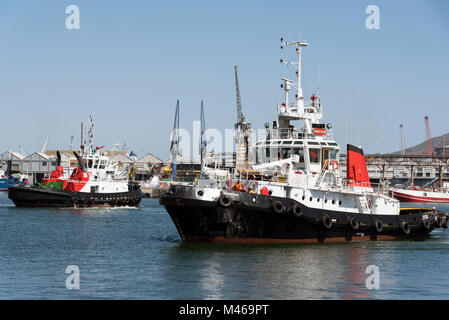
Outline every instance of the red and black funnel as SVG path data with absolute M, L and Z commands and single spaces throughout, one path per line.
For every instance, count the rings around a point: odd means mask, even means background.
M 348 185 L 352 186 L 371 187 L 367 168 L 365 159 L 364 154 L 362 149 L 349 144 L 347 146 L 347 177 Z

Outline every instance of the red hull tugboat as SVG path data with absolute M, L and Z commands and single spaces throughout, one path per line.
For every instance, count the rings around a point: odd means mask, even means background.
M 174 185 L 160 198 L 160 203 L 165 206 L 183 241 L 230 242 L 332 242 L 382 240 L 427 236 L 433 229 L 448 226 L 448 213 L 426 208 L 401 209 L 399 201 L 389 196 L 387 187 L 371 185 L 362 149 L 351 145 L 347 145 L 347 178 L 342 179 L 339 168 L 340 146 L 332 139 L 330 123 L 326 126 L 319 123 L 322 116 L 322 106 L 318 97 L 313 94 L 311 104 L 305 106 L 301 85 L 301 53 L 307 42 L 285 42 L 281 39 L 283 46 L 295 46 L 299 61 L 289 64 L 297 67 L 296 100 L 291 104 L 288 99 L 292 81 L 284 78 L 285 103 L 278 104 L 278 121 L 274 121 L 272 129 L 266 124 L 267 131 L 264 139 L 254 144 L 250 143 L 251 131 L 250 124 L 239 121 L 237 137 L 238 144 L 235 170 L 224 179 L 218 178 L 222 173 L 215 175 L 210 167 L 202 171 L 208 174 L 193 185 L 181 184 Z M 291 124 L 291 120 L 302 120 L 305 126 L 299 131 Z
M 43 180 L 41 184 L 37 184 L 32 186 L 14 186 L 9 188 L 9 197 L 17 207 L 105 207 L 128 206 L 138 206 L 141 200 L 144 196 L 138 184 L 128 182 L 128 173 L 120 174 L 116 165 L 111 164 L 108 156 L 97 148 L 93 148 L 91 141 L 92 137 L 93 127 L 90 123 L 89 136 L 89 143 L 87 147 L 83 149 L 82 158 L 76 151 L 74 154 L 78 161 L 78 167 L 74 169 L 70 177 L 65 177 L 63 168 L 60 164 L 60 156 L 58 151 L 58 162 L 55 170 L 53 170 L 49 178 Z
M 447 189 L 437 190 L 423 188 L 419 188 L 415 188 L 405 189 L 394 188 L 390 188 L 391 195 L 397 199 L 402 202 L 408 202 L 431 203 L 449 203 L 449 193 Z

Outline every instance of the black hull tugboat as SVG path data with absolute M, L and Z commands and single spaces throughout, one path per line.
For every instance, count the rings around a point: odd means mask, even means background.
M 219 193 L 214 197 L 206 200 L 209 189 L 195 186 L 179 185 L 173 185 L 167 193 L 161 198 L 161 202 L 167 210 L 177 229 L 182 240 L 188 242 L 212 242 L 269 243 L 284 242 L 288 243 L 301 242 L 305 243 L 380 240 L 389 240 L 401 238 L 420 237 L 425 237 L 435 228 L 447 228 L 448 224 L 447 213 L 424 208 L 400 209 L 399 215 L 383 214 L 365 214 L 312 208 L 294 199 L 241 192 L 224 191 Z
M 448 214 L 434 209 L 422 208 L 401 208 L 398 200 L 389 196 L 388 187 L 383 185 L 371 185 L 362 148 L 347 145 L 347 178 L 341 177 L 339 168 L 340 146 L 332 139 L 331 124 L 321 125 L 318 120 L 322 118 L 322 104 L 317 96 L 312 95 L 311 104 L 305 105 L 301 85 L 301 53 L 307 42 L 285 42 L 281 39 L 283 46 L 295 46 L 299 62 L 289 64 L 297 67 L 296 100 L 291 104 L 288 100 L 288 92 L 292 86 L 292 81 L 284 78 L 282 87 L 285 92 L 285 102 L 278 105 L 278 121 L 274 121 L 271 129 L 267 123 L 265 138 L 251 145 L 250 125 L 238 118 L 236 168 L 223 179 L 222 170 L 216 175 L 205 163 L 202 172 L 207 173 L 193 185 L 182 184 L 172 185 L 160 200 L 172 219 L 183 241 L 202 242 L 303 242 L 308 243 L 383 240 L 418 237 L 425 237 L 436 228 L 448 228 Z M 305 126 L 298 132 L 290 120 L 302 120 Z
M 17 207 L 76 207 L 80 208 L 87 207 L 111 207 L 130 206 L 128 207 L 138 206 L 141 200 L 144 196 L 139 187 L 130 185 L 128 192 L 102 193 L 95 193 L 53 189 L 43 186 L 15 186 L 9 188 L 9 197 Z
M 138 184 L 130 183 L 128 172 L 118 172 L 118 166 L 111 163 L 108 156 L 98 148 L 94 148 L 92 144 L 93 132 L 93 125 L 90 118 L 89 127 L 89 141 L 87 145 L 81 147 L 83 152 L 81 156 L 74 150 L 74 154 L 78 162 L 78 167 L 74 169 L 70 176 L 65 176 L 59 152 L 57 154 L 57 162 L 56 169 L 52 171 L 50 177 L 45 179 L 41 183 L 31 186 L 27 185 L 21 186 L 13 186 L 8 189 L 8 196 L 14 203 L 18 207 L 108 207 L 131 206 L 138 206 L 141 200 L 144 196 Z

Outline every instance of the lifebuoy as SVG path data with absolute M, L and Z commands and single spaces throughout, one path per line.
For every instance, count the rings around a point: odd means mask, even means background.
M 280 201 L 274 201 L 272 204 L 273 210 L 277 213 L 283 213 L 284 209 L 284 207 Z
M 401 223 L 401 227 L 404 233 L 408 235 L 409 233 L 410 235 L 410 226 L 407 222 L 404 221 Z
M 349 223 L 352 229 L 357 230 L 358 230 L 359 226 L 359 224 L 355 218 L 356 217 L 352 217 L 352 219 L 351 217 Z
M 303 213 L 301 206 L 299 204 L 295 203 L 293 206 L 292 210 L 295 216 L 300 217 L 304 214 Z
M 330 217 L 328 217 L 330 216 L 326 214 L 322 216 L 322 222 L 325 227 L 325 228 L 330 229 L 331 229 L 332 225 L 332 221 Z
M 231 205 L 232 201 L 229 197 L 223 194 L 221 194 L 219 198 L 219 202 L 221 206 L 225 207 L 229 207 Z
M 334 170 L 338 170 L 339 166 L 339 164 L 338 160 L 333 160 L 332 162 L 331 160 L 331 165 Z
M 381 233 L 383 230 L 383 225 L 381 221 L 380 220 L 376 220 L 374 223 L 375 228 L 378 233 Z

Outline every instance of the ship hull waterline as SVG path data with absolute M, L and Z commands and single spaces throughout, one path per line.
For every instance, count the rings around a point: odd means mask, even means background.
M 69 207 L 83 208 L 90 207 L 117 207 L 126 206 L 133 207 L 138 206 L 143 196 L 142 192 L 138 189 L 126 192 L 114 193 L 89 193 L 75 192 L 63 190 L 54 190 L 49 188 L 32 186 L 30 187 L 19 187 L 15 186 L 8 189 L 8 196 L 14 203 L 18 207 L 52 207 L 56 208 Z
M 431 231 L 439 227 L 447 227 L 447 213 L 433 211 L 399 215 L 372 215 L 356 213 L 348 213 L 326 210 L 311 209 L 291 199 L 281 198 L 243 193 L 238 195 L 239 199 L 226 207 L 221 206 L 220 201 L 208 201 L 189 198 L 178 193 L 177 195 L 167 193 L 161 197 L 160 202 L 165 207 L 184 242 L 260 243 L 309 243 L 367 241 L 424 238 L 428 237 Z M 276 201 L 282 203 L 283 212 L 273 210 L 273 205 Z M 301 208 L 300 214 L 292 212 L 295 204 Z M 445 219 L 445 223 L 441 223 L 441 219 Z M 409 229 L 403 227 L 406 223 Z

